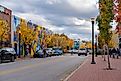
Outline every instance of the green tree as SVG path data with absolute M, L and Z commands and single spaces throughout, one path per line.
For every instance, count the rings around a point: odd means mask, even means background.
M 99 44 L 98 45 L 100 49 L 102 49 L 104 44 L 104 41 L 101 37 L 99 32 L 98 40 Z
M 108 56 L 107 54 L 108 58 L 108 69 L 111 69 L 109 57 L 109 53 L 108 48 L 109 50 L 108 46 L 111 39 L 112 34 L 111 33 L 111 29 L 112 27 L 110 23 L 113 22 L 114 15 L 113 12 L 113 7 L 114 5 L 113 0 L 99 0 L 99 13 L 100 13 L 98 17 L 97 18 L 98 25 L 99 27 L 100 35 L 104 43 L 103 46 L 104 49 L 106 49 L 107 49 L 107 52 Z M 106 50 L 104 51 L 104 55 L 105 55 L 105 53 Z M 104 61 L 105 60 L 105 56 L 104 57 Z

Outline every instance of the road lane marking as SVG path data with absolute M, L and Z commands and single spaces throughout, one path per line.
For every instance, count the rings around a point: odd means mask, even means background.
M 43 63 L 31 64 L 24 66 L 22 66 L 18 68 L 6 70 L 0 71 L 0 76 L 9 74 L 18 72 L 26 69 L 33 68 L 45 63 L 46 62 L 41 62 Z M 56 61 L 54 60 L 58 60 L 55 62 L 60 61 L 67 60 L 64 58 L 58 58 L 60 59 L 51 60 L 47 60 L 46 63 Z

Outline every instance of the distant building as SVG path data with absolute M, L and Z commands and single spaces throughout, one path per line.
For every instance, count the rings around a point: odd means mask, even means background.
M 11 29 L 12 31 L 11 24 L 11 17 L 12 11 L 11 10 L 4 7 L 5 6 L 0 5 L 0 19 L 2 19 L 8 22 L 9 31 L 8 35 L 9 33 L 9 39 L 8 37 L 7 41 L 3 41 L 2 44 L 2 45 L 7 46 L 11 46 Z
M 15 50 L 18 55 L 19 52 L 19 34 L 16 32 L 19 27 L 21 20 L 21 18 L 16 16 L 12 15 L 12 31 L 11 29 L 12 35 L 11 33 L 12 41 L 12 46 Z
M 80 39 L 76 39 L 74 40 L 74 44 L 73 48 L 75 49 L 79 49 L 80 47 Z

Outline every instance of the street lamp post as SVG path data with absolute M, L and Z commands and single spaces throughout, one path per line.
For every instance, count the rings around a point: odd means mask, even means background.
M 95 60 L 94 59 L 94 22 L 95 18 L 91 18 L 92 28 L 92 60 L 91 64 L 96 64 Z
M 95 35 L 96 42 L 95 45 L 95 54 L 96 52 L 95 56 L 97 57 L 97 47 L 98 49 L 97 40 L 97 35 Z
M 19 31 L 19 53 L 18 58 L 20 58 L 20 52 L 21 54 L 20 50 L 21 52 L 20 47 L 21 35 L 21 31 Z

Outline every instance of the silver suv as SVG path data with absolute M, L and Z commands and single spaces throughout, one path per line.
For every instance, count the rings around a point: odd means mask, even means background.
M 83 55 L 87 56 L 87 50 L 84 48 L 82 48 L 78 50 L 78 56 Z

